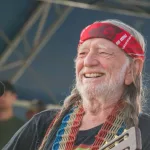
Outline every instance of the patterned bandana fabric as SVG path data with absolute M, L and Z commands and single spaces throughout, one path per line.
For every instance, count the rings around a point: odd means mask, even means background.
M 83 42 L 84 42 L 89 39 L 94 38 L 103 38 L 111 41 L 115 44 L 120 48 L 124 50 L 125 52 L 126 53 L 133 58 L 139 58 L 143 60 L 144 60 L 144 52 L 138 41 L 128 32 L 121 28 L 109 23 L 101 22 L 96 22 L 92 24 L 83 29 L 80 35 L 79 47 Z
M 66 150 L 72 150 L 74 145 L 74 140 L 75 142 L 76 135 L 79 129 L 80 124 L 84 113 L 84 110 L 82 106 L 77 107 L 77 106 L 73 108 L 72 108 L 69 114 L 66 115 L 62 121 L 62 123 L 57 133 L 56 138 L 53 145 L 52 150 L 59 150 L 57 149 Z

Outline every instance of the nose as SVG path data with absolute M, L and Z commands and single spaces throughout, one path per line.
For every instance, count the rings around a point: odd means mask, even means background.
M 99 64 L 99 62 L 95 53 L 91 52 L 89 52 L 86 56 L 84 60 L 84 66 L 89 67 L 95 66 Z

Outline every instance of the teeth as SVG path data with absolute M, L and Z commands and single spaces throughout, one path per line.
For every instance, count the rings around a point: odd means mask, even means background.
M 91 78 L 96 77 L 100 77 L 104 74 L 100 73 L 92 73 L 88 74 L 85 74 L 85 77 Z

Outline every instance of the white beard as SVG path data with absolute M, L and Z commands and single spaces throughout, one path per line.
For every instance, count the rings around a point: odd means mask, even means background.
M 116 75 L 113 79 L 110 79 L 110 78 L 105 81 L 102 82 L 102 83 L 95 85 L 93 85 L 91 81 L 91 84 L 90 82 L 85 84 L 82 84 L 81 80 L 79 78 L 75 79 L 77 80 L 76 87 L 80 94 L 82 98 L 82 99 L 86 99 L 90 100 L 95 99 L 99 99 L 100 97 L 107 98 L 105 97 L 109 98 L 115 96 L 118 92 L 118 90 L 122 89 L 124 85 L 125 71 L 126 73 L 127 64 L 129 63 L 126 63 Z

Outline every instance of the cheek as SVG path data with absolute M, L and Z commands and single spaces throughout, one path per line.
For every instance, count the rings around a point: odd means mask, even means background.
M 110 61 L 105 59 L 106 60 L 101 60 L 100 63 L 102 69 L 107 72 L 111 70 L 112 70 L 113 67 L 111 62 Z
M 105 63 L 101 63 L 102 68 L 107 71 L 109 68 L 109 71 L 111 67 L 110 66 L 107 62 L 107 64 Z
M 104 70 L 105 72 L 106 70 L 106 74 L 107 72 L 110 76 L 113 75 L 115 76 L 120 70 L 120 65 L 118 63 L 110 62 L 109 63 L 109 59 L 107 63 L 101 63 L 102 67 Z
M 83 61 L 81 60 L 77 60 L 75 66 L 76 76 L 78 76 L 78 75 L 82 69 L 83 67 Z
M 104 57 L 99 57 L 98 59 L 101 67 L 103 68 L 101 69 L 107 70 L 105 71 L 110 70 L 115 67 L 116 64 L 117 66 L 117 63 L 116 63 L 114 58 L 104 58 L 106 57 L 102 58 Z

